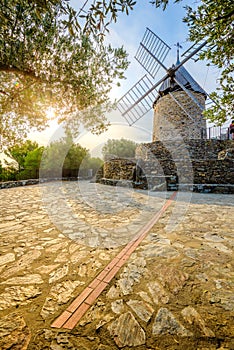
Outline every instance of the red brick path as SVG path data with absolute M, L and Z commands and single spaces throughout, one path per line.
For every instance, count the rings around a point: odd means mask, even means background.
M 108 285 L 128 259 L 145 237 L 149 231 L 158 220 L 161 216 L 171 204 L 176 196 L 176 192 L 174 192 L 170 198 L 166 202 L 160 210 L 152 218 L 138 233 L 109 264 L 105 267 L 103 271 L 99 273 L 96 277 L 83 291 L 67 308 L 52 324 L 51 327 L 60 328 L 73 329 L 82 317 L 90 307 L 96 300 Z

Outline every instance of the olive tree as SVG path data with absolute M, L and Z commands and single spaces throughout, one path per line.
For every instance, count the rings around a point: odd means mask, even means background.
M 68 125 L 72 124 L 73 130 L 78 130 L 81 123 L 87 128 L 99 131 L 105 128 L 106 120 L 103 112 L 110 106 L 108 95 L 114 81 L 123 78 L 123 73 L 128 65 L 126 52 L 121 48 L 113 48 L 109 45 L 105 46 L 100 37 L 94 33 L 90 35 L 79 26 L 71 25 L 77 22 L 72 8 L 65 6 L 66 1 L 48 1 L 49 7 L 40 9 L 37 4 L 41 1 L 19 0 L 1 0 L 0 35 L 0 77 L 1 81 L 0 94 L 0 135 L 8 145 L 16 140 L 26 136 L 27 132 L 33 128 L 40 130 L 47 125 L 50 117 L 57 118 L 59 122 L 65 121 Z

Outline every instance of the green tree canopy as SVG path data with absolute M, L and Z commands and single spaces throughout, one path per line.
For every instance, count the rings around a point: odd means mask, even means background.
M 74 177 L 78 176 L 78 171 L 81 164 L 85 157 L 89 157 L 89 151 L 85 148 L 78 144 L 75 144 L 72 139 L 70 134 L 69 134 L 57 141 L 50 143 L 45 149 L 41 160 L 40 173 L 40 177 L 50 177 L 52 178 L 65 176 L 66 177 Z
M 47 124 L 48 120 L 46 111 L 52 107 L 59 120 L 67 120 L 76 131 L 81 122 L 87 127 L 100 132 L 105 126 L 104 110 L 109 103 L 108 94 L 115 79 L 123 78 L 123 73 L 128 65 L 125 52 L 122 48 L 114 49 L 103 44 L 103 36 L 108 29 L 109 24 L 116 21 L 120 12 L 128 13 L 135 8 L 136 1 L 130 0 L 118 0 L 83 1 L 78 12 L 69 5 L 69 0 L 0 0 L 1 13 L 0 20 L 0 77 L 1 81 L 0 96 L 0 135 L 9 143 L 25 136 L 30 128 L 35 127 L 40 130 Z M 203 0 L 192 7 L 187 7 L 187 15 L 185 21 L 189 27 L 189 40 L 198 41 L 204 39 L 208 40 L 208 45 L 201 58 L 207 59 L 221 70 L 220 87 L 212 96 L 217 103 L 205 113 L 208 117 L 221 123 L 228 117 L 234 119 L 233 96 L 234 87 L 233 68 L 233 33 L 234 5 L 232 0 Z M 154 6 L 166 9 L 170 0 L 145 0 Z
M 82 162 L 80 170 L 85 170 L 87 171 L 88 169 L 92 169 L 95 174 L 103 164 L 103 160 L 98 157 L 90 157 L 90 155 L 87 155 Z
M 26 140 L 25 142 L 13 145 L 14 146 L 8 147 L 8 148 L 5 152 L 6 155 L 17 162 L 18 166 L 18 170 L 21 171 L 24 169 L 25 165 L 25 161 L 28 154 L 33 151 L 37 149 L 39 146 L 37 142 L 33 142 L 30 140 Z
M 103 112 L 108 104 L 108 95 L 114 80 L 123 78 L 123 73 L 128 65 L 127 56 L 122 48 L 115 49 L 110 46 L 105 46 L 98 35 L 88 35 L 87 31 L 83 31 L 76 20 L 75 12 L 71 7 L 65 6 L 67 1 L 47 1 L 48 8 L 38 6 L 41 1 L 17 0 L 0 0 L 1 11 L 0 24 L 0 77 L 1 81 L 0 96 L 0 134 L 5 142 L 9 143 L 26 136 L 27 132 L 32 128 L 43 129 L 48 123 L 47 109 L 52 108 L 59 121 L 71 122 L 73 128 L 78 128 L 81 122 L 88 128 L 94 127 L 95 130 L 103 130 L 106 121 Z
M 132 141 L 127 139 L 122 138 L 119 140 L 113 139 L 109 139 L 105 144 L 102 149 L 102 153 L 104 157 L 104 159 L 115 158 L 113 157 L 126 158 L 131 158 L 135 156 L 135 150 L 137 145 L 136 143 Z
M 64 169 L 69 169 L 73 170 L 76 169 L 78 170 L 82 162 L 85 157 L 89 156 L 89 151 L 78 144 L 74 144 L 74 142 L 69 149 L 64 161 L 63 166 Z
M 88 150 L 80 145 L 73 142 L 71 135 L 67 134 L 66 136 L 57 141 L 53 142 L 46 147 L 40 146 L 35 142 L 28 140 L 22 143 L 10 147 L 4 153 L 17 162 L 19 168 L 12 167 L 10 162 L 5 169 L 0 161 L 0 180 L 5 180 L 28 179 L 42 177 L 56 178 L 67 177 L 77 177 L 81 167 L 83 174 L 87 174 L 87 170 L 92 168 L 95 173 L 104 162 L 98 158 L 91 158 Z
M 44 149 L 44 147 L 39 147 L 29 152 L 28 153 L 25 158 L 24 165 L 24 170 L 20 172 L 18 176 L 16 177 L 19 179 L 34 179 L 39 177 L 39 172 L 41 161 L 42 156 Z

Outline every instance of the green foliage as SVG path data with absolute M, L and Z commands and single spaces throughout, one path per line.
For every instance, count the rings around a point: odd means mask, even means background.
M 4 166 L 3 168 L 2 163 L 0 159 L 0 181 L 5 181 L 6 177 L 4 170 Z
M 15 145 L 8 148 L 5 152 L 5 154 L 9 157 L 13 159 L 17 162 L 19 172 L 23 170 L 25 167 L 25 161 L 28 154 L 38 148 L 38 146 L 37 142 L 32 142 L 31 140 L 27 140 L 23 143 L 19 144 L 15 144 Z
M 35 179 L 39 177 L 39 172 L 41 161 L 42 156 L 44 149 L 44 147 L 39 147 L 31 151 L 26 155 L 24 163 L 24 170 L 20 172 L 17 178 L 20 179 Z
M 118 13 L 121 12 L 126 13 L 127 16 L 129 13 L 133 9 L 136 4 L 136 1 L 130 0 L 124 0 L 112 1 L 100 0 L 98 1 L 92 1 L 87 10 L 84 4 L 81 14 L 80 13 L 79 18 L 83 18 L 85 20 L 84 31 L 88 33 L 98 32 L 101 37 L 105 36 L 104 35 L 105 31 L 108 31 L 108 27 L 110 23 L 117 21 Z
M 70 147 L 71 147 L 72 143 L 73 142 L 69 139 L 67 138 L 63 138 L 60 140 L 52 142 L 49 146 L 47 146 L 43 154 L 41 162 L 40 175 L 40 177 L 47 177 L 51 178 L 58 177 L 62 177 L 62 174 L 63 164 Z
M 66 137 L 52 143 L 46 147 L 39 147 L 37 143 L 28 140 L 22 144 L 18 144 L 13 147 L 10 147 L 5 153 L 17 162 L 19 168 L 12 167 L 9 162 L 8 167 L 3 167 L 0 161 L 0 181 L 6 181 L 28 179 L 43 177 L 51 178 L 72 177 L 77 177 L 81 167 L 82 174 L 86 175 L 88 169 L 93 169 L 94 173 L 102 166 L 103 162 L 100 158 L 91 158 L 88 150 L 79 145 L 74 143 L 69 133 Z
M 49 107 L 53 107 L 58 120 L 65 121 L 76 133 L 81 123 L 86 127 L 98 133 L 105 129 L 107 123 L 104 113 L 110 106 L 108 95 L 114 81 L 123 78 L 123 74 L 128 65 L 127 56 L 123 48 L 116 49 L 104 45 L 103 37 L 111 22 L 116 22 L 119 13 L 122 12 L 128 15 L 134 8 L 136 1 L 130 0 L 94 0 L 90 2 L 84 1 L 81 9 L 77 12 L 70 6 L 68 0 L 0 0 L 0 77 L 1 81 L 0 96 L 0 134 L 6 144 L 14 143 L 18 139 L 24 138 L 31 128 L 43 129 L 48 123 L 47 111 Z M 202 0 L 197 7 L 187 7 L 187 15 L 184 21 L 188 24 L 190 32 L 189 39 L 193 41 L 208 40 L 209 48 L 201 55 L 201 59 L 206 59 L 221 69 L 220 87 L 212 96 L 217 103 L 204 113 L 210 119 L 221 123 L 228 117 L 234 119 L 233 96 L 234 87 L 233 72 L 234 68 L 233 57 L 233 27 L 234 5 L 232 0 Z M 150 4 L 166 9 L 170 0 L 147 0 Z
M 203 0 L 201 4 L 195 9 L 187 6 L 187 15 L 184 21 L 188 24 L 190 31 L 189 39 L 193 41 L 198 41 L 204 39 L 208 40 L 208 48 L 201 56 L 202 59 L 207 59 L 216 66 L 221 69 L 221 73 L 219 81 L 220 85 L 216 92 L 211 95 L 216 104 L 204 113 L 210 120 L 214 121 L 218 124 L 221 124 L 228 118 L 234 119 L 234 78 L 233 74 L 234 70 L 234 63 L 233 59 L 234 55 L 234 36 L 233 32 L 234 26 L 234 4 L 232 0 Z
M 102 153 L 104 157 L 104 159 L 115 158 L 115 157 L 122 158 L 131 158 L 135 157 L 135 151 L 137 144 L 133 141 L 122 138 L 120 140 L 110 139 L 106 142 L 102 149 Z
M 57 141 L 53 142 L 44 150 L 43 155 L 41 160 L 40 173 L 40 177 L 58 178 L 65 177 L 77 177 L 79 168 L 84 158 L 89 156 L 89 151 L 78 144 L 74 144 L 69 133 L 67 136 Z
M 99 158 L 86 156 L 83 161 L 81 167 L 82 170 L 85 170 L 92 169 L 95 174 L 103 164 L 103 160 Z
M 78 25 L 76 12 L 64 1 L 45 1 L 46 6 L 37 6 L 43 2 L 24 0 L 0 0 L 1 9 L 0 26 L 0 77 L 1 81 L 0 96 L 0 113 L 1 117 L 0 128 L 0 133 L 7 144 L 24 137 L 31 128 L 43 129 L 48 124 L 47 110 L 52 106 L 59 121 L 76 121 L 77 129 L 82 122 L 86 127 L 94 127 L 99 130 L 103 128 L 106 121 L 103 114 L 96 113 L 97 106 L 108 105 L 108 94 L 114 81 L 123 78 L 123 72 L 128 67 L 127 55 L 122 48 L 115 49 L 110 46 L 105 46 L 97 35 L 90 36 Z
M 80 166 L 83 160 L 88 154 L 88 150 L 82 147 L 78 144 L 73 143 L 69 149 L 69 150 L 65 158 L 63 165 L 63 177 L 77 177 Z
M 1 164 L 0 169 L 0 181 L 12 181 L 16 180 L 17 172 L 15 168 L 10 166 L 6 167 L 3 167 Z

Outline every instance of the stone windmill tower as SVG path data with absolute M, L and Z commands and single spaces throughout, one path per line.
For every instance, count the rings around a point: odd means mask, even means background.
M 174 77 L 169 77 L 164 81 L 159 89 L 157 97 L 153 105 L 154 110 L 153 133 L 153 141 L 172 139 L 176 139 L 179 137 L 186 139 L 206 139 L 206 121 L 202 114 L 202 110 L 205 109 L 205 103 L 207 96 L 206 92 L 205 92 L 182 65 L 174 74 Z M 176 65 L 172 67 L 175 68 L 180 64 L 179 55 L 177 52 L 177 60 Z M 190 94 L 184 91 L 185 88 Z
M 208 95 L 185 69 L 184 65 L 188 60 L 197 56 L 199 51 L 208 43 L 204 42 L 197 46 L 195 44 L 181 56 L 185 56 L 182 61 L 179 60 L 179 49 L 181 46 L 177 43 L 177 63 L 168 69 L 163 63 L 168 53 L 171 48 L 162 40 L 149 29 L 148 27 L 135 57 L 148 73 L 139 80 L 118 102 L 118 108 L 130 126 L 137 121 L 154 107 L 153 137 L 153 141 L 181 138 L 186 139 L 206 139 L 206 122 L 202 115 L 205 105 L 206 99 Z M 166 75 L 154 84 L 151 78 L 155 79 L 157 73 L 160 67 L 166 70 Z M 160 86 L 159 90 L 156 89 Z

